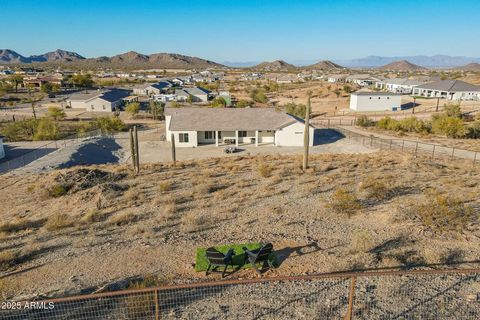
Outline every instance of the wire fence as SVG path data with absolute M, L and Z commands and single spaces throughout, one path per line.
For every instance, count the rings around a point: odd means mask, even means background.
M 468 270 L 428 270 L 310 275 L 291 277 L 279 277 L 221 281 L 159 287 L 155 288 L 113 292 L 33 302 L 8 302 L 9 306 L 3 305 L 0 311 L 0 319 L 10 320 L 27 319 L 73 319 L 206 319 L 480 319 L 480 269 Z
M 373 148 L 377 148 L 381 150 L 391 150 L 409 153 L 416 156 L 421 155 L 439 160 L 444 159 L 457 159 L 469 161 L 474 165 L 478 165 L 480 162 L 480 152 L 453 147 L 449 147 L 441 145 L 426 143 L 418 141 L 401 139 L 388 139 L 376 137 L 372 135 L 369 136 L 360 134 L 342 127 L 332 126 L 331 128 L 339 132 L 348 139 L 352 139 L 360 143 L 365 146 L 369 146 Z
M 61 140 L 49 141 L 44 144 L 37 146 L 33 149 L 28 149 L 22 154 L 16 157 L 10 159 L 0 160 L 0 174 L 3 174 L 24 166 L 49 154 L 55 151 L 68 146 L 77 144 L 81 141 L 89 139 L 93 137 L 97 137 L 102 135 L 102 131 L 99 129 L 80 134 L 73 135 Z M 8 148 L 6 151 L 8 157 Z

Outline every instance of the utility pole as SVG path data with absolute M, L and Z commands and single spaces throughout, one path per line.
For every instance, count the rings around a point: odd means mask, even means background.
M 138 174 L 140 170 L 139 165 L 139 156 L 138 139 L 138 135 L 137 126 L 134 126 L 135 145 L 135 155 L 136 169 L 136 173 Z
M 176 157 L 175 142 L 175 137 L 173 133 L 171 135 L 171 147 L 172 157 L 172 161 L 174 162 L 176 161 Z
M 310 115 L 311 93 L 309 93 L 308 96 L 308 100 L 306 108 L 305 120 L 304 139 L 304 146 L 303 167 L 304 172 L 308 167 L 308 163 L 309 143 L 309 129 L 310 129 L 309 125 Z
M 437 112 L 438 112 L 439 106 L 439 99 L 441 98 L 437 98 L 436 111 Z
M 131 155 L 133 168 L 134 172 L 136 172 L 136 168 L 135 149 L 134 137 L 133 130 L 131 127 L 129 131 L 130 135 L 130 143 Z

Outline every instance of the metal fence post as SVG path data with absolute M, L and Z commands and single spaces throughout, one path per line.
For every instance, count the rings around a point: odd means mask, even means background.
M 415 156 L 417 156 L 418 148 L 418 140 L 416 143 L 415 152 Z
M 154 293 L 155 303 L 155 320 L 159 320 L 159 308 L 158 293 L 158 289 L 155 289 Z
M 403 153 L 404 149 L 405 140 L 402 140 L 402 146 L 401 150 Z
M 434 159 L 435 149 L 436 145 L 433 145 L 432 155 L 432 159 Z
M 353 276 L 351 278 L 350 291 L 349 289 L 348 306 L 347 313 L 345 319 L 346 320 L 351 320 L 353 317 L 353 305 L 355 292 L 356 278 L 357 277 Z
M 475 152 L 473 160 L 473 165 L 475 165 L 476 164 L 477 154 L 479 152 Z
M 452 161 L 454 158 L 454 154 L 455 148 L 452 148 L 452 152 L 451 157 Z

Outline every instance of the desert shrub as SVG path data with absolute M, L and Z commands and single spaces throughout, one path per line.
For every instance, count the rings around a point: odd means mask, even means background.
M 268 101 L 268 99 L 266 95 L 266 90 L 262 88 L 255 88 L 250 91 L 250 98 L 254 101 L 260 103 L 267 103 Z
M 451 117 L 455 118 L 462 119 L 462 112 L 459 104 L 445 104 L 444 107 L 444 113 L 446 117 Z
M 128 104 L 127 104 L 125 108 L 125 112 L 127 112 L 133 118 L 139 113 L 140 109 L 140 103 L 136 102 L 132 102 Z
M 236 103 L 235 107 L 240 108 L 244 108 L 252 106 L 253 102 L 249 100 L 240 100 Z
M 396 131 L 399 131 L 417 133 L 426 133 L 430 132 L 430 128 L 429 123 L 415 117 L 408 117 L 410 118 L 406 118 L 399 121 L 399 130 Z
M 47 113 L 48 116 L 55 120 L 57 120 L 62 119 L 66 117 L 66 113 L 65 112 L 62 108 L 56 107 L 49 107 Z
M 60 214 L 55 214 L 48 218 L 47 222 L 44 226 L 46 230 L 51 231 L 56 231 L 69 227 L 73 225 L 73 220 L 69 215 L 65 214 L 62 214 L 58 213 Z
M 113 216 L 108 219 L 108 223 L 114 225 L 119 226 L 128 224 L 133 222 L 137 220 L 138 216 L 133 213 L 134 212 L 128 211 Z
M 432 128 L 435 133 L 445 135 L 450 138 L 459 138 L 463 137 L 467 134 L 467 130 L 464 123 L 462 119 L 457 117 L 451 117 L 442 115 L 440 116 L 433 117 L 432 124 Z
M 37 227 L 42 224 L 43 220 L 31 220 L 23 218 L 19 218 L 12 221 L 7 221 L 0 224 L 0 232 L 4 232 L 11 233 L 19 231 Z
M 38 120 L 33 119 L 27 119 L 7 124 L 1 131 L 1 134 L 5 136 L 8 141 L 17 141 L 25 139 L 32 139 L 38 124 Z
M 376 124 L 377 127 L 381 129 L 390 130 L 394 130 L 393 127 L 395 127 L 398 122 L 398 121 L 387 116 L 379 120 Z
M 226 105 L 226 101 L 223 97 L 219 96 L 220 97 L 217 97 L 211 101 L 210 106 L 214 108 L 224 108 Z
M 59 138 L 59 129 L 57 124 L 51 119 L 47 117 L 46 117 L 39 120 L 33 138 L 33 140 L 39 141 L 40 140 L 55 140 Z
M 114 116 L 110 117 L 100 117 L 95 119 L 95 127 L 99 129 L 104 133 L 108 133 L 120 131 L 125 131 L 126 127 L 125 123 L 119 118 Z
M 69 190 L 68 186 L 61 184 L 57 184 L 47 190 L 48 191 L 48 195 L 53 198 L 57 198 L 67 194 L 68 190 Z
M 10 267 L 15 264 L 18 257 L 18 252 L 11 250 L 7 250 L 0 252 L 0 270 L 4 270 L 9 268 Z
M 366 192 L 366 198 L 371 199 L 378 201 L 384 200 L 389 198 L 393 195 L 393 190 L 391 189 L 392 181 L 385 179 L 380 178 L 366 177 L 362 182 L 360 186 L 360 190 Z
M 480 139 L 480 123 L 479 119 L 468 126 L 466 130 L 467 130 L 465 137 L 471 139 Z
M 304 119 L 306 115 L 306 106 L 302 104 L 288 103 L 284 106 L 286 114 L 287 113 L 293 115 L 299 118 Z
M 365 115 L 360 115 L 356 120 L 356 125 L 360 126 L 361 127 L 370 127 L 374 125 L 374 121 L 373 121 Z
M 345 214 L 349 217 L 363 207 L 360 201 L 354 193 L 344 188 L 337 188 L 333 193 L 330 200 L 328 207 L 333 210 L 337 213 Z
M 265 164 L 261 164 L 258 168 L 257 170 L 259 175 L 262 177 L 266 178 L 270 176 L 273 170 L 272 167 L 269 166 Z
M 102 212 L 96 209 L 93 209 L 89 211 L 83 216 L 82 217 L 80 221 L 83 223 L 88 224 L 101 221 L 103 220 L 103 217 Z
M 468 223 L 470 223 L 477 219 L 478 214 L 476 214 L 474 208 L 464 203 L 459 199 L 440 193 L 436 190 L 425 191 L 423 201 L 418 201 L 411 203 L 407 211 L 411 217 L 420 221 L 423 226 L 435 232 L 460 231 L 466 227 Z
M 159 190 L 162 192 L 164 192 L 168 191 L 172 189 L 172 185 L 171 182 L 167 181 L 163 181 L 165 182 L 160 182 L 159 186 Z
M 199 231 L 212 225 L 215 221 L 212 216 L 204 214 L 199 214 L 195 212 L 192 211 L 182 216 L 181 223 L 181 230 L 187 232 L 192 232 Z
M 372 238 L 370 234 L 367 230 L 355 230 L 353 234 L 353 237 L 351 245 L 351 252 L 355 253 L 366 252 L 372 247 L 373 243 Z

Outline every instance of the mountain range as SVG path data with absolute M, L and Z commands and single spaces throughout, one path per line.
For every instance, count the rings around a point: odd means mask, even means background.
M 335 60 L 335 62 L 348 67 L 358 68 L 379 67 L 398 61 L 406 60 L 414 64 L 429 68 L 439 68 L 443 67 L 447 68 L 452 67 L 458 67 L 466 65 L 470 63 L 480 63 L 480 58 L 477 58 L 462 56 L 435 55 L 431 56 L 419 55 L 417 56 L 402 56 L 392 57 L 372 56 L 368 56 L 364 58 L 348 60 Z
M 74 66 L 103 67 L 178 69 L 222 68 L 226 66 L 237 67 L 248 67 L 266 71 L 290 71 L 297 68 L 302 69 L 332 70 L 346 67 L 355 68 L 379 68 L 391 70 L 419 70 L 423 68 L 451 68 L 468 71 L 478 71 L 480 58 L 442 55 L 426 56 L 422 55 L 414 56 L 385 57 L 379 56 L 369 56 L 364 58 L 348 60 L 337 60 L 331 61 L 325 60 L 318 62 L 311 60 L 300 60 L 291 63 L 281 60 L 276 60 L 272 62 L 263 62 L 258 64 L 254 62 L 226 62 L 222 64 L 204 59 L 172 53 L 158 53 L 147 55 L 132 51 L 110 57 L 86 58 L 77 53 L 59 49 L 39 55 L 24 56 L 10 49 L 0 49 L 0 64 L 46 63 L 57 64 L 66 64 Z
M 74 52 L 57 49 L 57 50 L 40 55 L 24 56 L 10 49 L 0 49 L 0 64 L 31 63 L 69 64 L 78 66 L 99 67 L 113 67 L 144 68 L 188 69 L 197 68 L 219 68 L 224 66 L 209 60 L 172 53 L 159 53 L 148 55 L 142 54 L 132 51 L 110 57 L 86 58 Z

